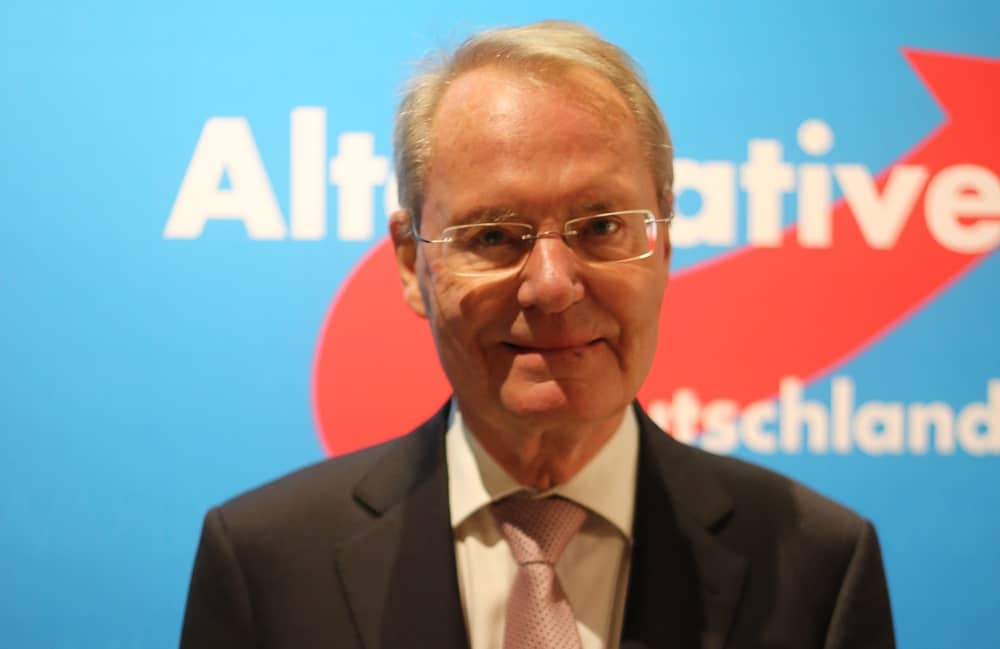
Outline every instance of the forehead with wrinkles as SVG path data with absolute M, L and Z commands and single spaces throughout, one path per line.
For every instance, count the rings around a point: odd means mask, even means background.
M 453 164 L 468 164 L 477 158 L 501 152 L 516 157 L 541 136 L 553 137 L 553 125 L 564 126 L 568 138 L 570 133 L 587 132 L 587 140 L 567 140 L 564 144 L 567 151 L 613 145 L 627 128 L 635 130 L 635 121 L 622 96 L 613 85 L 596 73 L 580 66 L 555 73 L 526 75 L 522 71 L 496 66 L 487 66 L 465 72 L 453 81 L 444 95 L 435 114 L 431 130 L 429 167 Z

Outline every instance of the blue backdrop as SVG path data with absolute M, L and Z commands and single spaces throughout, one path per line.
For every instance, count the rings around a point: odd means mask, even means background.
M 389 175 L 378 170 L 390 151 L 391 119 L 410 62 L 479 28 L 556 17 L 583 21 L 629 51 L 644 68 L 690 170 L 717 161 L 739 173 L 753 141 L 777 142 L 798 179 L 806 162 L 834 169 L 833 201 L 850 192 L 836 165 L 884 175 L 947 119 L 943 109 L 901 49 L 968 56 L 995 70 L 1000 54 L 1000 3 L 980 1 L 792 3 L 535 1 L 473 6 L 442 0 L 417 3 L 173 2 L 34 3 L 0 7 L 0 46 L 4 100 L 0 108 L 0 531 L 0 623 L 6 648 L 145 648 L 176 645 L 191 562 L 206 507 L 326 454 L 319 402 L 313 398 L 317 351 L 333 298 L 385 233 Z M 831 394 L 838 379 L 854 386 L 855 411 L 869 405 L 868 438 L 893 435 L 892 408 L 911 416 L 913 404 L 943 403 L 955 419 L 952 438 L 937 430 L 922 447 L 910 422 L 902 426 L 904 443 L 878 451 L 861 441 L 848 453 L 809 447 L 769 449 L 708 431 L 717 446 L 798 477 L 874 520 L 882 539 L 901 647 L 991 646 L 1000 635 L 1000 368 L 1000 261 L 994 253 L 1000 233 L 997 156 L 956 145 L 950 159 L 922 163 L 933 169 L 975 164 L 981 180 L 954 193 L 977 199 L 980 213 L 966 250 L 968 263 L 870 337 L 803 379 L 803 398 L 835 410 Z M 672 266 L 679 275 L 754 247 L 748 193 L 736 186 L 731 210 L 737 227 L 678 243 Z M 1000 88 L 958 68 L 963 103 L 998 116 Z M 680 193 L 680 222 L 695 223 L 715 201 L 705 187 Z M 780 199 L 782 224 L 796 223 L 798 186 Z M 740 320 L 722 304 L 705 303 L 711 318 Z M 885 275 L 905 289 L 911 265 Z M 664 393 L 661 414 L 669 422 L 671 393 Z M 980 143 L 995 144 L 995 119 Z M 372 403 L 392 403 L 392 395 L 372 393 Z M 290 205 L 295 183 L 304 188 L 298 205 Z M 895 269 L 891 240 L 883 261 Z

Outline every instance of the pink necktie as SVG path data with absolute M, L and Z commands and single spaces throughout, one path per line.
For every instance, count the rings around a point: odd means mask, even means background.
M 561 498 L 532 499 L 514 496 L 492 504 L 492 511 L 519 567 L 508 599 L 503 649 L 579 649 L 581 645 L 574 613 L 560 585 L 554 566 L 566 546 L 585 520 L 587 512 L 577 504 Z

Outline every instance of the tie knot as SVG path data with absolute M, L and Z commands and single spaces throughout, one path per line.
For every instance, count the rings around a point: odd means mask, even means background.
M 586 517 L 586 510 L 575 503 L 559 497 L 536 499 L 521 497 L 510 497 L 492 504 L 493 513 L 517 563 L 522 565 L 535 562 L 555 563 L 573 536 L 580 528 Z

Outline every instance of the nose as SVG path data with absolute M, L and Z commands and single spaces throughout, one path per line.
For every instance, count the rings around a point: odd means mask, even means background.
M 522 308 L 534 307 L 545 313 L 561 313 L 582 299 L 584 295 L 584 286 L 580 276 L 580 261 L 562 238 L 559 232 L 543 232 L 538 235 L 521 271 L 520 277 L 521 281 L 517 294 L 518 302 Z

